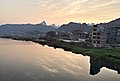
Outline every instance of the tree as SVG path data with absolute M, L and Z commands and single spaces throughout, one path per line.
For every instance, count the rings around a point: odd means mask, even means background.
M 45 35 L 48 37 L 57 37 L 57 35 L 55 31 L 50 31 Z

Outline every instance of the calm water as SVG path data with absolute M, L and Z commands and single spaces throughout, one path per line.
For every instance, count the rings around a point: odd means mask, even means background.
M 120 70 L 119 66 L 117 69 L 119 70 L 113 70 L 105 68 L 106 67 L 99 68 L 98 67 L 90 64 L 90 57 L 79 55 L 69 52 L 67 52 L 61 49 L 55 49 L 51 47 L 45 46 L 44 47 L 41 45 L 30 42 L 17 41 L 8 39 L 0 39 L 0 81 L 120 81 L 120 73 L 119 75 L 117 71 Z M 100 72 L 98 71 L 99 69 L 100 71 Z

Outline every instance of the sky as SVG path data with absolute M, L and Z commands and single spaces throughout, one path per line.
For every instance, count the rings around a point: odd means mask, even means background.
M 43 21 L 45 21 L 49 24 L 53 24 L 54 23 L 58 25 L 60 25 L 66 23 L 72 22 L 91 23 L 95 23 L 108 22 L 112 20 L 120 17 L 120 0 L 0 0 L 0 24 L 18 24 L 35 23 L 39 23 Z

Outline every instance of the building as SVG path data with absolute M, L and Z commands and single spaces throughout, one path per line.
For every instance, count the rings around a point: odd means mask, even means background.
M 66 39 L 69 40 L 70 38 L 70 33 L 68 32 L 58 32 L 58 37 L 62 39 Z
M 93 25 L 92 30 L 91 40 L 93 48 L 94 47 L 105 47 L 106 45 L 107 35 L 106 31 L 106 27 L 104 27 L 100 25 Z
M 70 34 L 70 38 L 73 40 L 77 40 L 83 42 L 85 42 L 86 38 L 87 40 L 88 34 L 89 33 L 85 32 L 81 31 L 83 30 L 75 30 Z
M 107 43 L 111 45 L 118 44 L 120 44 L 120 27 L 107 27 Z

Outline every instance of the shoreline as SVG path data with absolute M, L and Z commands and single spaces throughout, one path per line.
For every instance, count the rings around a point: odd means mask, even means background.
M 27 38 L 17 37 L 13 37 L 3 36 L 5 37 L 0 37 L 0 38 L 4 38 L 16 40 L 29 41 L 33 41 L 31 42 L 37 43 L 43 45 L 47 45 L 51 47 L 58 48 L 60 48 L 66 51 L 71 51 L 73 53 L 78 54 L 82 54 L 84 56 L 97 57 L 101 58 L 108 59 L 116 61 L 119 61 L 120 63 L 120 48 L 92 48 L 88 47 L 90 48 L 82 47 L 78 44 L 80 43 L 69 43 L 61 41 L 51 39 L 51 40 L 40 38 L 42 39 Z

